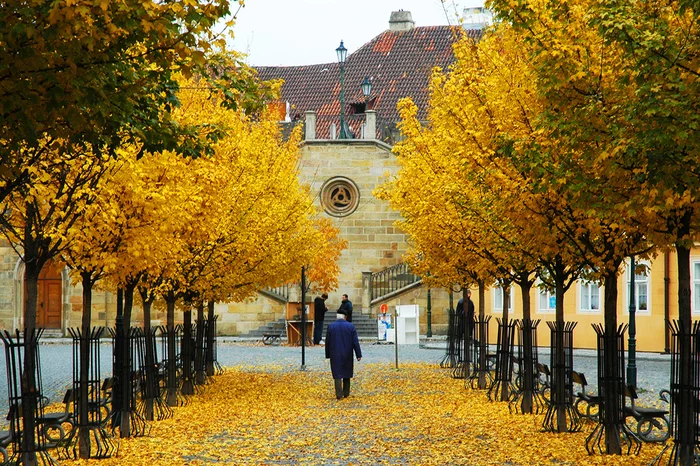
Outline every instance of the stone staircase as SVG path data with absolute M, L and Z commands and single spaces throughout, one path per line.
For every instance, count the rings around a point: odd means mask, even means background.
M 265 334 L 280 333 L 284 339 L 286 336 L 286 323 L 284 318 L 278 320 L 273 322 L 269 322 L 262 326 L 256 329 L 249 332 L 244 336 L 252 338 L 261 338 Z
M 376 339 L 378 331 L 376 318 L 373 316 L 362 314 L 356 311 L 353 314 L 353 323 L 357 330 L 359 339 Z M 285 319 L 279 319 L 276 321 L 267 323 L 260 327 L 247 333 L 244 337 L 262 339 L 263 334 L 280 333 L 283 339 L 286 339 L 286 326 Z M 323 336 L 325 336 L 328 324 L 335 320 L 336 315 L 334 311 L 329 311 L 326 315 L 324 321 Z
M 378 336 L 378 330 L 376 317 L 361 313 L 357 311 L 353 311 L 352 322 L 355 325 L 359 338 L 364 339 L 368 339 L 372 338 L 376 340 Z M 335 321 L 336 315 L 334 311 L 329 311 L 324 318 L 324 326 L 323 335 L 325 339 L 326 330 L 329 324 Z

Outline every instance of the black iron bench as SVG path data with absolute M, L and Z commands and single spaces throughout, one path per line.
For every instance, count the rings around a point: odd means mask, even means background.
M 536 366 L 537 373 L 537 377 L 539 381 L 539 393 L 546 402 L 550 404 L 551 386 L 551 372 L 549 368 L 546 364 L 538 362 Z
M 62 402 L 64 406 L 63 411 L 48 413 L 44 413 L 41 417 L 37 419 L 37 423 L 42 426 L 42 431 L 49 447 L 54 447 L 69 439 L 75 426 L 73 417 L 73 413 L 71 409 L 74 398 L 72 389 L 68 389 L 65 394 Z
M 670 411 L 658 408 L 640 407 L 635 405 L 635 401 L 638 397 L 634 386 L 627 384 L 625 392 L 626 397 L 630 399 L 630 405 L 625 406 L 625 414 L 626 418 L 634 418 L 637 423 L 636 433 L 643 442 L 664 442 L 670 437 L 670 426 L 667 416 Z M 668 401 L 663 397 L 663 390 L 659 397 L 664 401 Z
M 6 419 L 9 423 L 7 430 L 0 431 L 0 455 L 2 455 L 2 464 L 8 464 L 9 455 L 6 448 L 15 440 L 16 435 L 15 430 L 16 425 L 18 425 L 17 419 L 18 415 L 18 410 L 16 405 L 11 405 Z
M 269 345 L 278 346 L 281 344 L 281 332 L 269 332 L 263 333 L 261 342 L 265 345 Z
M 581 391 L 575 393 L 576 401 L 574 402 L 574 406 L 580 416 L 591 421 L 598 422 L 599 415 L 600 397 L 596 395 L 591 394 L 586 391 L 586 387 L 588 384 L 584 373 L 580 372 L 572 371 L 572 382 L 581 386 Z

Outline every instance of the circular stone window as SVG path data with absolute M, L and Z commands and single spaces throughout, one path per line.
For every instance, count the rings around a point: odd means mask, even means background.
M 325 212 L 332 216 L 343 217 L 351 214 L 358 208 L 360 196 L 359 190 L 356 184 L 350 179 L 343 177 L 335 177 L 326 181 L 321 188 L 321 200 L 322 206 Z

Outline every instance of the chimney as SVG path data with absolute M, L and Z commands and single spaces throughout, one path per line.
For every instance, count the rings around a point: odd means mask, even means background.
M 409 31 L 413 29 L 415 25 L 412 18 L 410 11 L 399 10 L 391 12 L 389 24 L 390 26 L 390 31 L 394 32 L 398 32 Z

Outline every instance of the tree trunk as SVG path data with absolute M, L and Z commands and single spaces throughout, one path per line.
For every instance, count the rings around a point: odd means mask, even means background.
M 520 285 L 523 304 L 523 322 L 522 331 L 523 339 L 522 343 L 523 349 L 523 358 L 521 362 L 520 372 L 522 397 L 521 402 L 521 412 L 524 414 L 533 414 L 533 404 L 534 388 L 533 384 L 534 370 L 533 351 L 531 309 L 531 304 L 530 297 L 532 285 L 529 273 L 522 273 L 520 280 Z
M 206 374 L 212 377 L 215 373 L 214 356 L 215 316 L 214 312 L 215 302 L 211 299 L 207 304 L 208 312 L 207 321 L 208 319 L 207 333 L 206 356 Z
M 482 369 L 479 374 L 477 387 L 482 390 L 487 388 L 486 374 L 486 370 L 485 370 L 487 362 L 486 354 L 487 350 L 486 333 L 481 331 L 486 329 L 485 318 L 486 320 L 485 311 L 485 292 L 486 288 L 483 280 L 478 280 L 479 294 L 479 321 L 483 323 L 480 326 L 479 357 L 480 359 L 479 364 Z
M 195 369 L 195 381 L 198 385 L 202 385 L 206 383 L 205 365 L 204 364 L 205 356 L 204 352 L 205 348 L 204 339 L 205 322 L 204 315 L 204 303 L 200 302 L 197 307 L 196 332 L 196 338 Z
M 567 407 L 563 400 L 565 399 L 567 389 L 571 392 L 572 386 L 567 387 L 565 347 L 564 340 L 564 292 L 566 276 L 565 271 L 565 266 L 560 255 L 555 258 L 555 284 L 556 312 L 555 316 L 558 330 L 555 334 L 556 338 L 555 345 L 555 363 L 552 368 L 552 375 L 553 387 L 556 392 L 551 394 L 557 402 L 555 406 L 557 410 L 556 417 L 557 422 L 556 431 L 561 433 L 568 431 L 567 418 Z
M 154 299 L 150 294 L 148 289 L 143 288 L 139 288 L 139 292 L 142 300 L 143 312 L 143 329 L 145 341 L 145 396 L 142 401 L 144 404 L 144 418 L 148 421 L 154 421 L 154 404 L 157 390 L 155 388 L 158 383 L 157 376 L 157 367 L 151 332 L 151 306 Z
M 136 283 L 137 282 L 133 281 L 127 284 L 124 290 L 124 303 L 122 327 L 122 365 L 120 374 L 122 399 L 120 422 L 120 437 L 125 438 L 131 436 L 131 415 L 133 408 L 132 400 L 134 396 L 132 388 L 133 378 L 131 368 L 132 364 L 131 357 L 131 340 L 130 335 L 131 325 L 131 317 L 133 306 L 133 300 Z
M 82 296 L 83 306 L 79 348 L 80 359 L 79 360 L 79 378 L 78 409 L 78 454 L 80 458 L 86 459 L 90 457 L 90 430 L 86 428 L 89 423 L 89 413 L 88 409 L 90 364 L 90 344 L 91 322 L 92 300 L 92 289 L 94 282 L 92 278 L 92 273 L 83 271 L 81 274 L 83 291 Z
M 622 446 L 620 440 L 620 423 L 618 412 L 622 407 L 618 406 L 620 394 L 619 390 L 624 388 L 617 385 L 613 382 L 624 375 L 618 373 L 618 351 L 616 334 L 618 325 L 617 316 L 617 299 L 618 295 L 617 282 L 617 271 L 613 270 L 606 274 L 604 278 L 605 294 L 604 301 L 605 331 L 603 355 L 603 373 L 607 383 L 599 389 L 604 400 L 602 424 L 604 423 L 606 454 L 622 455 Z
M 178 392 L 176 358 L 175 325 L 174 315 L 176 299 L 174 291 L 169 291 L 166 296 L 167 316 L 167 349 L 168 355 L 167 368 L 167 383 L 166 404 L 169 406 L 177 406 L 178 402 Z
M 194 387 L 192 373 L 192 327 L 191 308 L 189 308 L 184 312 L 183 323 L 183 333 L 181 351 L 181 355 L 183 378 L 181 392 L 186 395 L 190 395 L 194 394 Z
M 510 366 L 510 356 L 511 354 L 509 342 L 509 314 L 510 292 L 510 282 L 503 285 L 503 300 L 502 319 L 501 346 L 501 351 L 500 366 L 499 370 L 503 377 L 502 382 L 501 394 L 500 401 L 508 401 L 510 396 L 509 385 L 510 378 L 508 373 L 508 369 Z
M 679 240 L 676 245 L 678 272 L 679 340 L 679 389 L 674 402 L 678 402 L 677 415 L 677 431 L 675 436 L 678 448 L 678 465 L 683 466 L 695 464 L 694 459 L 695 446 L 694 431 L 697 412 L 695 396 L 693 394 L 693 387 L 695 383 L 692 376 L 692 368 L 695 363 L 692 350 L 691 336 L 693 332 L 690 295 L 691 291 L 690 270 L 690 248 Z M 689 234 L 689 216 L 685 215 L 683 225 L 679 233 L 679 237 Z M 670 380 L 672 387 L 675 381 Z
M 21 391 L 23 403 L 21 407 L 23 422 L 21 456 L 21 464 L 35 466 L 37 462 L 36 450 L 37 446 L 35 434 L 36 424 L 35 412 L 37 405 L 38 397 L 35 396 L 38 390 L 36 377 L 37 371 L 36 350 L 36 340 L 33 336 L 36 330 L 36 324 L 38 293 L 38 278 L 42 265 L 38 259 L 38 248 L 35 242 L 25 239 L 25 272 L 24 283 L 25 287 L 24 318 L 24 370 L 21 382 Z M 24 235 L 30 235 L 32 231 L 28 231 Z

